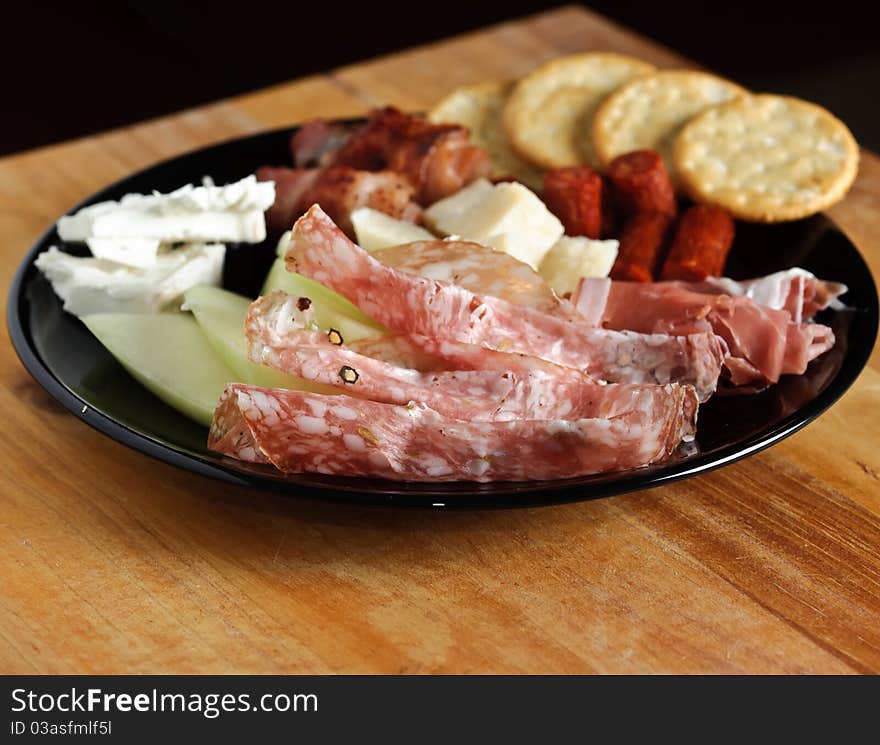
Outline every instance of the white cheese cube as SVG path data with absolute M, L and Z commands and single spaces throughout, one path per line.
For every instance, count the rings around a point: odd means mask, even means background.
M 575 237 L 563 236 L 551 247 L 540 264 L 539 272 L 559 296 L 573 291 L 581 277 L 607 277 L 617 256 L 619 242 L 615 240 L 595 240 L 584 237 Z
M 136 268 L 99 258 L 70 256 L 54 247 L 39 255 L 34 263 L 51 283 L 55 292 L 64 302 L 64 309 L 76 316 L 107 312 L 154 313 L 179 302 L 184 292 L 192 286 L 204 284 L 218 285 L 221 279 L 225 248 L 222 244 L 196 244 L 176 249 L 165 249 L 160 251 L 153 266 Z
M 442 234 L 456 234 L 465 240 L 472 240 L 505 252 L 537 269 L 548 250 L 565 233 L 562 224 L 547 208 L 541 199 L 522 184 L 505 182 L 494 185 L 482 178 L 455 194 L 436 203 L 426 210 L 425 219 L 428 224 Z
M 136 267 L 146 267 L 155 264 L 160 244 L 159 240 L 148 238 L 101 238 L 93 237 L 85 240 L 93 256 L 129 266 Z
M 482 178 L 475 181 L 447 198 L 437 201 L 425 211 L 424 218 L 428 225 L 443 234 L 453 234 L 459 232 L 458 225 L 467 224 L 468 217 L 472 214 L 478 212 L 481 206 L 490 196 L 493 192 L 493 184 L 486 179 Z
M 372 251 L 422 240 L 436 240 L 436 236 L 414 223 L 396 219 L 380 211 L 367 207 L 361 207 L 351 212 L 351 219 L 356 235 L 358 244 L 367 251 Z

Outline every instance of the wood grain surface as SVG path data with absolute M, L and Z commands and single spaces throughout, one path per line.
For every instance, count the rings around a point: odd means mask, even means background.
M 468 513 L 391 510 L 309 502 L 223 485 L 152 460 L 104 437 L 64 411 L 24 371 L 7 340 L 0 348 L 0 404 L 5 418 L 0 444 L 0 673 L 395 673 L 462 672 L 863 673 L 880 671 L 880 363 L 877 350 L 853 389 L 818 421 L 772 449 L 716 472 L 653 490 L 564 507 Z M 124 129 L 0 160 L 0 286 L 8 289 L 15 267 L 39 233 L 80 199 L 118 178 L 166 157 L 218 141 L 319 116 L 351 116 L 381 102 L 421 110 L 457 84 L 517 75 L 559 54 L 594 49 L 628 51 L 665 67 L 689 65 L 685 59 L 577 7 L 566 8 Z M 859 178 L 847 199 L 831 211 L 880 277 L 880 159 L 864 151 Z

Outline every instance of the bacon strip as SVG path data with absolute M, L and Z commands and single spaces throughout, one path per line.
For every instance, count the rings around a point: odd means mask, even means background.
M 315 168 L 329 165 L 335 157 L 337 153 L 350 137 L 353 127 L 321 119 L 316 119 L 303 123 L 291 138 L 290 147 L 294 165 L 298 168 Z
M 404 405 L 415 400 L 446 416 L 467 421 L 475 420 L 614 418 L 633 408 L 656 409 L 654 398 L 669 399 L 668 416 L 692 422 L 687 436 L 693 437 L 698 400 L 692 387 L 673 384 L 665 387 L 655 386 L 600 385 L 583 374 L 571 369 L 557 368 L 554 374 L 541 371 L 522 373 L 496 370 L 444 371 L 429 373 L 399 367 L 350 351 L 331 334 L 314 331 L 311 307 L 301 309 L 299 299 L 277 291 L 254 301 L 248 312 L 246 330 L 251 360 L 310 380 L 337 387 L 352 395 L 376 401 Z
M 522 419 L 506 422 L 467 422 L 449 418 L 419 403 L 399 406 L 342 396 L 328 396 L 295 391 L 234 384 L 226 388 L 216 409 L 208 440 L 209 449 L 249 462 L 270 462 L 286 473 L 310 472 L 346 476 L 367 476 L 409 481 L 511 481 L 552 479 L 636 468 L 662 460 L 673 452 L 686 434 L 661 410 L 668 406 L 660 396 L 654 399 L 661 411 L 634 408 L 619 418 L 539 421 Z
M 416 190 L 416 199 L 420 204 L 427 205 L 452 194 L 476 179 L 490 176 L 491 160 L 486 150 L 470 143 L 468 129 L 455 124 L 434 124 L 421 117 L 406 114 L 392 107 L 372 111 L 366 124 L 354 133 L 336 154 L 331 163 L 366 170 L 388 169 L 403 174 Z
M 723 351 L 714 333 L 700 333 L 685 337 L 610 331 L 591 327 L 587 323 L 543 313 L 489 296 L 481 296 L 456 285 L 413 275 L 381 264 L 347 238 L 317 205 L 312 207 L 295 225 L 286 258 L 288 268 L 301 273 L 337 291 L 383 325 L 411 335 L 466 344 L 496 351 L 524 354 L 585 372 L 593 377 L 612 382 L 645 383 L 681 382 L 694 385 L 702 402 L 715 390 Z
M 257 170 L 257 180 L 274 180 L 276 185 L 276 202 L 267 212 L 267 226 L 270 231 L 278 232 L 289 229 L 297 217 L 313 204 L 319 204 L 348 235 L 355 235 L 349 214 L 356 208 L 366 206 L 383 212 L 395 218 L 414 221 L 421 214 L 421 208 L 413 202 L 414 188 L 403 175 L 389 171 L 368 172 L 340 166 L 317 169 L 293 169 L 265 166 Z

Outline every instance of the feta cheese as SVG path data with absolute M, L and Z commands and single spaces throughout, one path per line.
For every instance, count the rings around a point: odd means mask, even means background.
M 547 208 L 541 199 L 522 184 L 509 182 L 494 184 L 481 178 L 453 195 L 437 202 L 425 211 L 425 219 L 429 226 L 443 234 L 456 234 L 465 240 L 472 240 L 505 252 L 537 269 L 548 250 L 565 233 L 562 224 Z
M 393 218 L 380 211 L 367 207 L 361 207 L 351 212 L 351 219 L 356 235 L 358 244 L 367 251 L 372 251 L 422 240 L 435 240 L 436 238 L 432 233 L 413 223 Z
M 132 267 L 102 258 L 72 256 L 52 247 L 37 257 L 35 264 L 51 283 L 55 292 L 64 302 L 64 309 L 76 316 L 108 312 L 153 313 L 178 303 L 186 290 L 195 285 L 220 285 L 225 249 L 222 244 L 195 244 L 178 249 L 160 249 L 154 265 L 146 267 Z
M 539 272 L 559 296 L 573 291 L 581 277 L 607 277 L 617 256 L 619 242 L 615 240 L 595 240 L 584 237 L 575 237 L 563 236 L 551 247 L 540 264 Z
M 264 213 L 275 201 L 274 181 L 260 182 L 252 175 L 237 182 L 223 186 L 215 186 L 209 183 L 198 187 L 189 184 L 169 194 L 154 193 L 149 195 L 127 194 L 119 202 L 107 201 L 86 207 L 71 216 L 62 217 L 58 222 L 58 233 L 63 241 L 81 242 L 93 238 L 128 238 L 153 239 L 162 242 L 261 242 L 266 236 Z
M 146 267 L 155 264 L 160 244 L 159 240 L 151 238 L 99 238 L 93 237 L 85 240 L 93 256 L 129 266 L 136 267 Z

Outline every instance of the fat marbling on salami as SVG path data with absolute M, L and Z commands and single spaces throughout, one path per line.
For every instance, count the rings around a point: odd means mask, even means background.
M 316 204 L 295 225 L 286 257 L 288 267 L 337 291 L 383 325 L 408 334 L 464 344 L 496 351 L 524 354 L 583 371 L 595 378 L 611 382 L 654 383 L 682 382 L 695 386 L 700 400 L 706 400 L 715 390 L 723 356 L 722 342 L 710 331 L 686 336 L 609 331 L 584 322 L 538 311 L 486 295 L 480 295 L 454 284 L 415 275 L 386 266 L 352 243 Z
M 317 330 L 312 303 L 276 290 L 251 304 L 246 321 L 246 331 L 250 356 L 253 361 L 314 382 L 337 387 L 344 393 L 381 402 L 405 405 L 412 401 L 423 403 L 443 415 L 462 420 L 478 420 L 615 418 L 636 409 L 648 416 L 666 418 L 687 437 L 693 434 L 698 403 L 694 387 L 673 383 L 662 387 L 657 385 L 599 384 L 580 371 L 556 366 L 544 371 L 523 371 L 486 369 L 425 372 L 401 367 L 360 354 L 347 348 L 341 335 L 333 330 L 327 333 Z
M 314 472 L 333 475 L 378 477 L 409 481 L 515 481 L 552 479 L 636 468 L 667 458 L 683 439 L 683 431 L 663 418 L 646 418 L 638 409 L 612 419 L 544 420 L 519 419 L 503 422 L 468 422 L 446 417 L 422 404 L 394 405 L 343 396 L 324 395 L 284 389 L 268 389 L 242 384 L 230 384 L 222 395 L 209 433 L 209 449 L 250 462 L 270 462 L 285 473 Z

